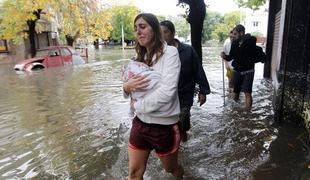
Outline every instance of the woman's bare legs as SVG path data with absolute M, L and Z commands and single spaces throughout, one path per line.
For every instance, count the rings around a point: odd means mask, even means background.
M 181 180 L 183 178 L 184 170 L 182 166 L 178 163 L 178 149 L 177 151 L 170 155 L 159 157 L 162 163 L 165 170 L 173 175 L 177 180 Z
M 145 171 L 147 162 L 150 152 L 149 150 L 144 151 L 142 150 L 135 150 L 129 147 L 128 149 L 129 165 L 129 171 L 128 180 L 141 180 L 143 179 L 143 175 Z

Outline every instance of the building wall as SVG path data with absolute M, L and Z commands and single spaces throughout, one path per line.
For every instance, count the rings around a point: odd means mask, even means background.
M 49 46 L 53 45 L 52 42 L 51 32 L 43 32 L 41 33 L 36 35 L 36 49 L 41 49 L 46 47 Z
M 19 44 L 14 44 L 11 42 L 8 43 L 8 52 L 4 53 L 0 53 L 0 63 L 15 63 L 17 62 L 31 57 L 30 52 L 30 44 L 29 39 L 26 39 L 23 43 Z M 43 32 L 41 33 L 36 35 L 35 40 L 36 38 L 36 47 L 37 49 L 41 49 L 46 47 L 49 46 L 54 45 L 52 39 L 52 33 L 50 32 Z
M 247 33 L 259 32 L 264 36 L 262 37 L 267 37 L 268 16 L 268 3 L 265 4 L 267 5 L 262 6 L 259 10 L 255 10 L 247 9 L 243 10 L 243 13 L 245 13 L 245 18 L 243 23 L 245 27 Z
M 305 47 L 306 50 L 305 51 L 304 58 L 305 56 L 305 68 L 307 73 L 306 76 L 306 81 L 305 92 L 303 108 L 303 119 L 307 129 L 308 129 L 310 135 L 310 50 L 309 52 L 310 44 L 310 34 L 309 36 L 310 30 L 310 22 L 309 11 L 308 13 L 308 26 L 306 42 Z M 308 8 L 309 6 L 310 4 L 308 4 Z
M 309 55 L 310 42 L 310 8 L 310 1 L 306 0 L 282 0 L 281 8 L 279 9 L 275 6 L 273 10 L 275 14 L 273 22 L 273 27 L 269 26 L 269 28 L 273 28 L 273 32 L 272 65 L 272 78 L 274 83 L 275 93 L 275 99 L 274 103 L 275 111 L 275 118 L 277 121 L 296 124 L 305 124 L 310 133 L 309 113 L 310 91 L 309 74 L 310 60 L 309 62 L 310 53 Z

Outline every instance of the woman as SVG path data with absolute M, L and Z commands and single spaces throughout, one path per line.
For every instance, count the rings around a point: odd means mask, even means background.
M 182 166 L 178 164 L 178 150 L 180 143 L 180 136 L 178 124 L 180 111 L 177 90 L 178 81 L 180 69 L 180 62 L 178 52 L 176 48 L 171 46 L 167 46 L 162 37 L 158 20 L 153 14 L 143 13 L 137 16 L 134 21 L 134 26 L 137 43 L 135 48 L 137 55 L 137 61 L 143 62 L 162 75 L 159 87 L 149 94 L 138 100 L 132 99 L 130 104 L 136 115 L 133 120 L 129 140 L 128 152 L 129 160 L 129 175 L 128 179 L 143 179 L 143 175 L 145 171 L 147 162 L 150 152 L 154 149 L 162 163 L 165 170 L 170 173 L 178 179 L 182 179 L 183 174 L 183 170 Z M 124 91 L 127 96 L 132 92 L 145 90 L 148 85 L 148 79 L 144 76 L 135 76 L 123 84 Z M 160 108 L 164 106 L 168 108 Z

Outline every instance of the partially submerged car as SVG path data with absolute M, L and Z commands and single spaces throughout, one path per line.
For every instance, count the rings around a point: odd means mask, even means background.
M 85 63 L 84 59 L 71 47 L 69 46 L 51 46 L 44 49 L 41 49 L 37 50 L 36 56 L 33 58 L 28 59 L 18 62 L 13 68 L 17 71 L 30 71 L 34 70 L 47 68 L 59 66 L 76 65 Z

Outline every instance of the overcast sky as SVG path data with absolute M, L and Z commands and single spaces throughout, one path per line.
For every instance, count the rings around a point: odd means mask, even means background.
M 177 14 L 184 13 L 185 10 L 183 8 L 175 6 L 177 5 L 178 0 L 134 0 L 134 4 L 136 4 L 139 8 L 145 12 L 149 12 L 160 15 L 171 15 L 176 16 Z M 224 14 L 238 9 L 238 7 L 234 2 L 233 0 L 205 0 L 205 4 L 209 5 L 208 10 L 215 11 L 220 12 L 218 13 Z
M 132 3 L 142 10 L 143 12 L 147 12 L 152 13 L 157 15 L 161 15 L 168 16 L 166 15 L 176 16 L 181 13 L 183 13 L 186 11 L 182 8 L 176 6 L 178 0 L 100 0 L 103 2 L 122 4 L 127 4 Z M 205 3 L 209 6 L 207 10 L 216 11 L 222 14 L 233 11 L 238 9 L 238 7 L 234 2 L 233 0 L 205 0 Z

